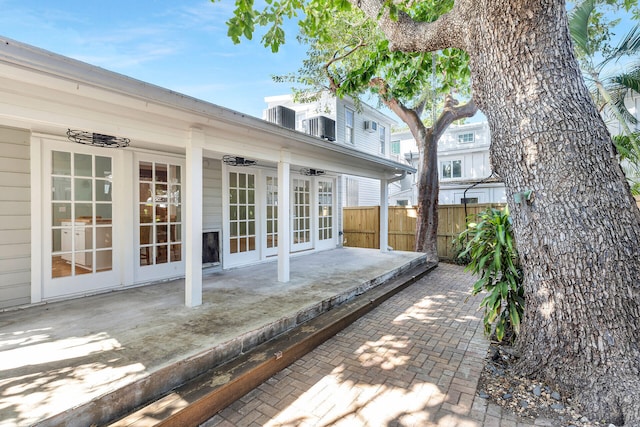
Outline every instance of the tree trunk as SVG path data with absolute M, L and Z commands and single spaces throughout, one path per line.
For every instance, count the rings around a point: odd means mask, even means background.
M 406 107 L 395 98 L 382 98 L 385 105 L 395 113 L 408 127 L 418 146 L 419 152 L 419 167 L 417 211 L 415 241 L 414 251 L 425 253 L 428 262 L 438 262 L 437 241 L 438 217 L 439 181 L 437 152 L 438 142 L 441 136 L 454 121 L 464 118 L 472 117 L 479 109 L 473 100 L 459 107 L 458 101 L 450 95 L 446 95 L 443 109 L 431 128 L 427 128 L 421 120 L 419 112 Z M 371 84 L 384 89 L 384 82 L 378 78 Z
M 492 136 L 491 157 L 493 169 L 504 179 L 524 276 L 526 307 L 519 343 L 522 356 L 519 367 L 522 373 L 556 384 L 562 391 L 571 393 L 584 412 L 593 420 L 640 426 L 640 214 L 621 169 L 610 136 L 589 95 L 573 53 L 564 0 L 456 0 L 452 10 L 433 23 L 415 22 L 405 13 L 392 20 L 388 12 L 380 13 L 383 0 L 358 0 L 357 4 L 373 19 L 377 19 L 392 48 L 408 51 L 430 51 L 451 47 L 465 49 L 470 56 L 474 100 L 488 118 Z M 532 197 L 525 201 L 527 191 L 532 191 Z
M 504 179 L 518 248 L 523 266 L 526 295 L 525 317 L 519 342 L 522 355 L 519 367 L 522 373 L 554 383 L 563 391 L 573 393 L 585 414 L 594 420 L 604 420 L 617 424 L 640 425 L 640 239 L 640 214 L 620 166 L 609 134 L 588 93 L 573 55 L 564 1 L 500 1 L 477 2 L 469 8 L 470 36 L 467 49 L 471 57 L 474 94 L 477 103 L 488 118 L 492 136 L 491 158 L 494 170 Z M 521 197 L 528 191 L 533 191 L 530 201 Z

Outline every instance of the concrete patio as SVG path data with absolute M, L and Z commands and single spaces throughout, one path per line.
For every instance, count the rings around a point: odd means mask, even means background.
M 423 254 L 408 252 L 390 252 L 353 248 L 342 248 L 324 252 L 293 257 L 291 261 L 291 282 L 278 283 L 276 262 L 271 262 L 245 268 L 211 273 L 205 277 L 203 285 L 203 305 L 188 309 L 184 304 L 184 280 L 179 280 L 88 297 L 2 312 L 0 320 L 0 426 L 57 425 L 65 421 L 65 414 L 80 414 L 95 401 L 111 402 L 102 409 L 142 403 L 148 395 L 162 393 L 218 363 L 227 360 L 424 262 Z

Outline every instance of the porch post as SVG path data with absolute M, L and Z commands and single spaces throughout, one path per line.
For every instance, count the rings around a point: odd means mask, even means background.
M 388 212 L 389 208 L 388 203 L 388 179 L 381 179 L 380 182 L 380 248 L 381 252 L 388 252 Z
M 203 155 L 204 135 L 200 129 L 191 129 L 190 137 L 186 145 L 186 171 L 185 200 L 183 205 L 185 209 L 186 236 L 185 283 L 185 306 L 194 307 L 202 304 L 202 229 L 203 219 L 202 215 L 203 175 Z
M 278 281 L 286 283 L 290 281 L 290 184 L 290 158 L 289 153 L 281 153 L 281 158 L 278 164 L 278 235 Z

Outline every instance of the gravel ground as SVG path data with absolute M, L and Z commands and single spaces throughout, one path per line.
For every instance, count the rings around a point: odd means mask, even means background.
M 532 422 L 537 419 L 541 421 L 540 425 L 545 425 L 561 427 L 616 427 L 611 424 L 605 424 L 589 420 L 585 417 L 573 406 L 571 397 L 562 395 L 557 391 L 543 383 L 518 376 L 513 371 L 513 364 L 517 360 L 512 349 L 508 346 L 492 343 L 487 356 L 487 362 L 481 376 L 478 388 L 478 395 Z

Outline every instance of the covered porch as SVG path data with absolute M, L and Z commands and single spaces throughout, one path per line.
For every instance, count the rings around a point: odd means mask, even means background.
M 143 390 L 158 389 L 180 383 L 183 378 L 235 356 L 347 300 L 424 263 L 424 256 L 418 253 L 394 251 L 386 252 L 356 248 L 336 249 L 291 257 L 290 280 L 287 284 L 278 281 L 276 260 L 252 266 L 214 272 L 203 277 L 203 300 L 201 306 L 190 308 L 184 306 L 185 287 L 182 279 L 115 292 L 0 312 L 0 353 L 2 377 L 0 384 L 0 425 L 55 425 L 55 421 L 47 420 L 73 408 L 78 414 L 73 425 L 88 425 L 81 416 L 95 410 L 84 406 L 97 399 L 105 399 L 113 406 L 140 396 Z M 118 390 L 128 390 L 125 398 Z

